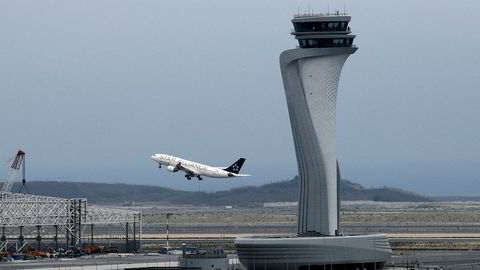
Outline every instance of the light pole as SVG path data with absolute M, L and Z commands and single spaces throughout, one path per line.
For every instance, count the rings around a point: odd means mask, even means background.
M 173 213 L 166 213 L 167 222 L 166 229 L 167 234 L 166 238 L 167 244 L 167 248 L 169 248 L 169 218 L 172 214 L 173 216 Z

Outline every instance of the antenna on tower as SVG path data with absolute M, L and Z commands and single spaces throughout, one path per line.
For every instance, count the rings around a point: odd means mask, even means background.
M 327 15 L 329 15 L 329 3 L 327 6 Z
M 343 14 L 346 15 L 346 6 L 344 1 L 343 10 Z

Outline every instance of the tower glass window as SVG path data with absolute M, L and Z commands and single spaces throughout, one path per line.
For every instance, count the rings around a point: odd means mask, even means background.
M 300 23 L 294 23 L 294 26 L 295 32 L 326 32 L 343 31 L 347 31 L 348 23 L 349 22 L 302 22 Z

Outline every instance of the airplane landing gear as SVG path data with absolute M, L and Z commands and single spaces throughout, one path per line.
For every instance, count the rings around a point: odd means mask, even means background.
M 197 176 L 198 180 L 200 180 L 200 181 L 204 179 L 200 176 Z
M 186 180 L 191 180 L 191 177 L 189 175 L 185 175 L 185 177 L 188 179 Z
M 158 168 L 161 168 L 161 164 L 159 164 Z

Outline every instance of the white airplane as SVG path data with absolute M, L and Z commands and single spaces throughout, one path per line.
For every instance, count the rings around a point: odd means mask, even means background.
M 229 167 L 214 167 L 194 162 L 176 157 L 164 154 L 155 154 L 151 156 L 154 161 L 158 163 L 159 169 L 163 165 L 167 166 L 167 170 L 171 172 L 176 172 L 181 171 L 185 172 L 185 177 L 190 181 L 192 177 L 196 177 L 200 180 L 202 180 L 202 176 L 205 176 L 215 178 L 223 178 L 238 177 L 251 176 L 247 174 L 238 174 L 241 168 L 245 161 L 242 157 Z

